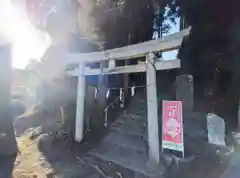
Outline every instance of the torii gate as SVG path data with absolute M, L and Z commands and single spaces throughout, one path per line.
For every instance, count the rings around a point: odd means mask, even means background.
M 162 70 L 180 68 L 180 60 L 176 59 L 167 61 L 158 60 L 152 52 L 164 52 L 172 50 L 177 49 L 181 46 L 183 38 L 189 34 L 190 28 L 181 31 L 172 35 L 166 36 L 161 39 L 157 40 L 153 40 L 137 44 L 115 49 L 98 52 L 88 53 L 68 53 L 64 55 L 65 60 L 67 58 L 66 65 L 73 64 L 78 64 L 78 68 L 72 71 L 68 71 L 67 73 L 72 76 L 77 76 L 78 80 L 76 121 L 75 128 L 75 140 L 80 143 L 83 139 L 84 119 L 84 109 L 85 85 L 85 76 L 92 75 L 105 75 L 118 74 L 131 73 L 146 72 L 147 80 L 147 106 L 148 135 L 149 157 L 149 161 L 153 163 L 159 164 L 160 160 L 159 136 L 158 119 L 158 106 L 157 102 L 156 79 L 156 70 Z M 142 63 L 134 65 L 126 66 L 116 67 L 115 61 L 128 59 L 146 56 L 146 63 Z M 92 69 L 85 67 L 86 63 L 101 62 L 104 61 L 108 61 L 108 68 Z

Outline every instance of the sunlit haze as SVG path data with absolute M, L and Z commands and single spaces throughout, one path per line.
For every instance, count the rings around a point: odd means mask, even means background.
M 12 3 L 11 4 L 11 0 L 0 1 L 0 34 L 4 35 L 12 44 L 12 64 L 13 68 L 18 68 L 22 69 L 26 67 L 30 60 L 40 60 L 46 50 L 50 44 L 50 39 L 47 34 L 40 31 L 33 26 L 28 19 L 25 10 L 21 7 Z

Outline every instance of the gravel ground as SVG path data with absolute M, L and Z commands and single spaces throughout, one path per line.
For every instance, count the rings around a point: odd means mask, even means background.
M 28 135 L 24 135 L 18 139 L 18 141 L 21 153 L 17 157 L 14 168 L 13 175 L 14 178 L 79 178 L 130 178 L 139 177 L 133 173 L 133 172 L 120 167 L 112 163 L 103 162 L 90 155 L 86 154 L 86 150 L 91 147 L 86 142 L 85 148 L 83 148 L 84 152 L 77 150 L 76 151 L 77 147 L 73 146 L 72 147 L 66 146 L 66 143 L 53 141 L 53 137 L 47 134 L 43 134 L 35 140 L 28 139 Z

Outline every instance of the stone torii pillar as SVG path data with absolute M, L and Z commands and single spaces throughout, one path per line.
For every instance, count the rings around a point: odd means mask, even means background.
M 157 93 L 156 84 L 156 76 L 155 61 L 156 57 L 153 53 L 149 53 L 146 57 L 147 71 L 146 69 L 147 81 L 147 107 L 148 135 L 149 158 L 150 163 L 156 165 L 160 163 L 160 158 L 159 139 L 159 132 L 158 113 Z
M 80 63 L 79 66 L 79 71 L 81 72 L 79 76 L 78 75 L 77 93 L 77 102 L 76 115 L 75 132 L 75 141 L 80 142 L 83 140 L 84 130 L 84 102 L 86 86 L 86 78 L 84 74 L 84 69 L 85 65 L 84 63 Z

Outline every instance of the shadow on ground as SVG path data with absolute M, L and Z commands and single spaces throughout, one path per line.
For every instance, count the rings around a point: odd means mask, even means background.
M 60 176 L 60 174 L 62 178 L 73 178 L 77 177 L 82 178 L 100 178 L 113 177 L 135 178 L 139 178 L 138 176 L 142 178 L 146 178 L 145 176 L 141 175 L 137 175 L 133 172 L 129 170 L 123 168 L 113 163 L 103 161 L 98 159 L 91 155 L 87 154 L 88 150 L 95 145 L 90 145 L 86 142 L 80 147 L 72 144 L 72 148 L 63 143 L 59 142 L 52 141 L 52 138 L 46 135 L 43 135 L 38 139 L 39 149 L 44 155 L 54 171 L 49 175 L 49 178 L 52 176 Z M 228 160 L 224 160 L 220 157 L 212 154 L 204 154 L 206 155 L 197 156 L 193 161 L 186 163 L 181 163 L 177 166 L 176 164 L 167 169 L 166 174 L 162 178 L 204 178 L 202 177 L 211 178 L 220 178 L 222 174 L 226 168 L 228 164 Z
M 74 152 L 76 151 L 71 148 L 72 147 L 68 147 L 67 148 L 66 143 L 54 141 L 53 137 L 46 134 L 40 136 L 37 140 L 38 148 L 39 146 L 39 151 L 43 154 L 47 161 L 51 166 L 53 170 L 53 172 L 49 173 L 48 177 L 60 176 L 64 178 L 83 177 L 90 177 L 94 175 L 94 171 L 90 168 L 82 163 L 79 157 Z
M 14 167 L 14 163 L 16 159 L 17 155 L 18 154 L 12 154 L 14 155 L 0 156 L 0 177 L 3 178 L 12 178 L 12 175 Z
M 226 168 L 227 161 L 225 162 L 219 157 L 215 155 L 203 155 L 195 158 L 195 160 L 189 163 L 183 163 L 179 164 L 179 166 L 176 165 L 172 167 L 167 171 L 166 178 L 204 178 L 202 177 L 209 178 L 220 178 L 221 175 Z
M 93 156 L 88 154 L 88 151 L 94 147 L 100 142 L 102 137 L 103 137 L 104 133 L 99 134 L 94 134 L 89 136 L 86 140 L 81 143 L 81 145 L 77 144 L 69 143 L 69 139 L 61 140 L 57 140 L 51 136 L 47 134 L 41 135 L 37 140 L 39 151 L 43 154 L 53 170 L 53 172 L 48 175 L 51 178 L 55 176 L 59 176 L 63 178 L 96 178 L 117 177 L 122 176 L 125 178 L 134 178 L 134 173 L 128 170 L 109 162 L 104 162 L 98 159 Z

